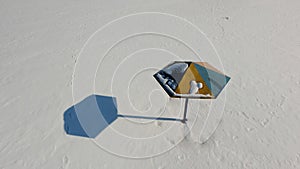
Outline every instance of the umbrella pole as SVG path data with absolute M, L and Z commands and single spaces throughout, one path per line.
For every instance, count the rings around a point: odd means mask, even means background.
M 188 98 L 185 99 L 184 113 L 182 121 L 184 123 L 186 123 L 187 119 L 186 117 L 187 113 L 188 102 Z

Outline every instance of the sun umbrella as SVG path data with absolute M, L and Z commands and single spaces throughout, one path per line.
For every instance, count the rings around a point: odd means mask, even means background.
M 117 102 L 116 98 L 111 96 L 95 95 L 94 94 L 89 96 L 80 102 L 71 107 L 64 112 L 64 128 L 67 134 L 71 135 L 94 138 L 119 117 L 124 118 L 132 118 L 169 121 L 181 121 L 185 124 L 186 120 L 188 101 L 189 98 L 198 99 L 215 99 L 220 93 L 230 79 L 230 78 L 212 66 L 205 62 L 186 62 L 180 61 L 178 62 L 173 62 L 155 74 L 153 75 L 170 97 L 181 98 L 186 98 L 184 110 L 184 115 L 183 119 L 163 117 L 158 117 L 142 116 L 118 114 Z
M 185 105 L 184 116 L 181 122 L 185 123 L 187 119 L 186 120 L 186 115 L 188 103 L 188 98 L 199 99 L 214 99 L 218 96 L 230 79 L 230 78 L 223 73 L 206 62 L 177 61 L 171 63 L 153 75 L 154 77 L 159 83 L 170 97 L 177 98 L 185 98 Z

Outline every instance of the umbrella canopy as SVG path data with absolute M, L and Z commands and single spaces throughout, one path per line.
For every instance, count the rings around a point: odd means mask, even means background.
M 223 73 L 206 62 L 200 62 L 180 61 L 176 61 L 171 63 L 155 74 L 153 75 L 170 97 L 183 98 L 190 98 L 213 99 L 217 97 L 228 82 L 231 79 Z

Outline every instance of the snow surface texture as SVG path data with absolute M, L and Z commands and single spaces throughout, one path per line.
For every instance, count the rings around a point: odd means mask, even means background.
M 300 1 L 267 0 L 259 1 L 167 1 L 163 0 L 147 2 L 133 1 L 108 1 L 104 2 L 92 1 L 32 1 L 0 1 L 0 57 L 1 109 L 0 128 L 0 169 L 58 168 L 63 169 L 101 168 L 105 169 L 124 168 L 166 169 L 181 168 L 244 168 L 248 169 L 277 168 L 287 169 L 300 168 L 300 108 L 299 104 L 300 88 L 299 8 Z M 112 154 L 101 148 L 89 139 L 66 135 L 63 129 L 63 112 L 73 105 L 72 84 L 74 65 L 80 63 L 78 59 L 80 50 L 91 35 L 102 26 L 114 19 L 133 13 L 153 11 L 173 14 L 187 19 L 199 27 L 209 38 L 218 50 L 225 73 L 232 78 L 226 88 L 226 102 L 222 122 L 212 137 L 204 144 L 198 144 L 196 135 L 201 126 L 196 125 L 192 128 L 178 123 L 173 135 L 164 135 L 156 144 L 134 149 L 130 153 L 137 154 L 152 150 L 159 150 L 176 143 L 171 150 L 156 156 L 140 159 L 125 158 Z M 141 112 L 145 115 L 159 116 L 162 111 L 168 117 L 180 108 L 180 101 L 168 98 L 152 76 L 158 67 L 162 67 L 171 61 L 180 59 L 158 50 L 149 50 L 138 53 L 125 61 L 116 72 L 114 78 L 116 82 L 108 85 L 104 82 L 112 81 L 112 75 L 120 61 L 137 49 L 148 47 L 166 49 L 173 52 L 183 60 L 196 60 L 193 53 L 181 44 L 162 36 L 146 35 L 127 40 L 107 55 L 96 76 L 95 91 L 101 94 L 108 94 L 116 96 L 121 113 L 136 114 Z M 118 119 L 112 126 L 123 134 L 132 137 L 147 137 L 161 132 L 170 126 L 174 126 L 172 122 L 163 122 L 129 119 Z M 195 109 L 199 111 L 197 124 L 202 124 L 210 105 L 209 101 L 189 100 L 188 120 L 194 118 Z M 106 45 L 112 41 L 117 30 L 112 30 L 97 47 L 107 51 Z M 105 143 L 110 142 L 114 147 L 117 141 L 109 137 L 110 132 L 106 131 L 98 136 Z M 87 90 L 74 101 L 77 103 L 92 93 Z M 205 55 L 203 59 L 218 68 L 217 62 Z M 192 132 L 176 145 L 177 138 L 188 131 Z M 120 149 L 126 147 L 134 147 L 129 141 L 119 145 Z M 161 57 L 161 64 L 153 65 L 153 69 L 148 65 Z M 176 28 L 180 26 L 176 21 L 166 26 Z M 135 74 L 144 67 L 150 68 L 140 73 Z M 199 44 L 197 51 L 203 50 L 203 44 Z M 113 147 L 107 147 L 111 150 L 120 150 Z M 124 90 L 123 86 L 129 86 L 128 90 Z M 149 83 L 141 85 L 144 80 Z M 182 32 L 182 36 L 186 36 L 186 32 Z M 84 68 L 89 71 L 90 66 Z M 123 92 L 130 93 L 125 96 Z M 108 92 L 112 88 L 114 92 Z M 123 152 L 129 152 L 126 148 Z

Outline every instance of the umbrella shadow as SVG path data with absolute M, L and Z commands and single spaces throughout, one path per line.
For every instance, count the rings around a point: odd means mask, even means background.
M 94 138 L 109 125 L 117 119 L 117 107 L 116 98 L 114 97 L 98 95 L 91 95 L 86 98 L 80 102 L 71 107 L 64 112 L 64 129 L 67 134 L 72 135 L 91 138 Z
M 118 117 L 123 118 L 130 118 L 147 119 L 153 120 L 176 121 L 182 121 L 182 119 L 162 117 L 137 116 L 133 115 L 125 115 L 119 114 L 118 116 L 117 102 L 115 97 L 99 95 L 91 95 L 86 98 L 80 102 L 67 109 L 64 113 L 64 131 L 69 135 L 84 137 L 90 138 L 94 138 L 99 135 L 102 131 L 117 119 Z

